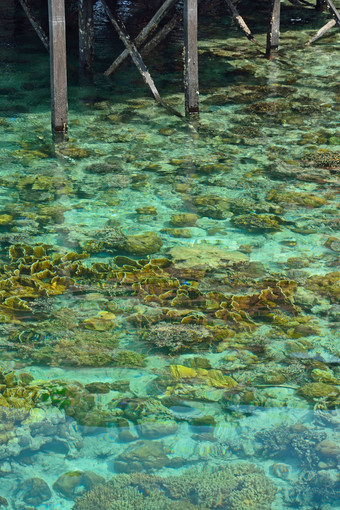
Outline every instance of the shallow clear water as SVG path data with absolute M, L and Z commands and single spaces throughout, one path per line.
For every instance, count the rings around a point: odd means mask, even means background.
M 339 315 L 339 223 L 337 195 L 340 148 L 339 30 L 307 48 L 303 44 L 330 16 L 284 4 L 282 42 L 278 58 L 268 61 L 239 32 L 222 9 L 203 21 L 200 34 L 201 121 L 189 125 L 154 104 L 134 68 L 126 66 L 109 81 L 101 75 L 119 49 L 97 4 L 96 73 L 92 79 L 79 78 L 74 55 L 69 63 L 70 141 L 53 149 L 50 136 L 48 59 L 26 23 L 13 17 L 14 5 L 1 6 L 0 87 L 0 242 L 0 505 L 16 510 L 41 509 L 214 509 L 339 509 L 340 415 L 340 348 L 337 327 Z M 164 99 L 179 111 L 183 109 L 180 33 L 158 55 L 147 60 Z M 263 11 L 246 17 L 264 48 Z M 71 53 L 75 44 L 70 35 Z

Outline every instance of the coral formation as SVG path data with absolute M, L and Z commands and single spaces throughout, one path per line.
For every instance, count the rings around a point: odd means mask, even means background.
M 186 471 L 180 476 L 171 476 L 167 478 L 140 474 L 118 475 L 104 485 L 96 488 L 78 499 L 74 506 L 74 510 L 94 510 L 99 507 L 104 510 L 115 510 L 119 508 L 126 510 L 151 510 L 155 509 L 168 510 L 179 510 L 183 508 L 190 510 L 205 510 L 221 508 L 227 508 L 231 510 L 245 510 L 251 508 L 255 510 L 270 510 L 277 491 L 275 486 L 262 470 L 252 464 L 246 463 L 239 463 L 222 467 L 202 470 L 192 469 Z

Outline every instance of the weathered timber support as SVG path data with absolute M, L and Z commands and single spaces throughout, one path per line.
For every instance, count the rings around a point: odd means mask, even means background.
M 255 44 L 259 44 L 257 40 L 256 40 L 248 26 L 242 17 L 239 13 L 232 1 L 233 0 L 225 0 L 226 3 L 233 17 L 236 21 L 241 29 L 249 40 Z
M 340 26 L 340 14 L 333 3 L 332 0 L 326 0 L 326 4 L 327 4 L 329 10 L 334 17 L 336 24 Z
M 94 34 L 93 11 L 93 0 L 78 0 L 78 16 L 79 38 L 79 65 L 81 70 L 85 72 L 91 72 L 94 53 Z
M 143 29 L 134 40 L 134 43 L 137 48 L 140 47 L 147 38 L 157 27 L 160 22 L 173 5 L 178 1 L 176 0 L 166 0 L 144 28 Z M 107 76 L 109 76 L 115 72 L 118 68 L 126 59 L 129 55 L 128 50 L 124 50 L 114 62 L 110 66 L 104 73 Z
M 270 10 L 268 27 L 267 34 L 266 56 L 269 58 L 272 56 L 273 51 L 277 50 L 279 45 L 280 27 L 280 10 L 281 4 L 280 0 L 270 0 Z
M 144 81 L 150 89 L 156 101 L 165 108 L 171 113 L 179 117 L 183 116 L 173 108 L 165 103 L 161 98 L 159 93 L 153 80 L 141 56 L 133 42 L 131 40 L 122 21 L 119 21 L 115 18 L 111 9 L 105 0 L 101 0 L 105 8 L 107 15 L 129 53 L 131 57 L 142 77 Z
M 65 12 L 64 0 L 48 0 L 49 23 L 50 41 L 50 66 L 51 88 L 51 111 L 52 131 L 55 136 L 55 140 L 58 141 L 65 139 L 68 129 L 68 110 L 67 87 L 67 70 L 66 47 Z
M 141 51 L 142 56 L 148 55 L 161 41 L 165 39 L 170 32 L 178 25 L 183 21 L 183 16 L 179 13 L 175 13 L 168 23 L 166 23 L 144 47 Z
M 185 58 L 184 80 L 185 94 L 185 108 L 186 116 L 197 115 L 199 112 L 199 91 L 198 68 L 198 38 L 197 34 L 198 24 L 198 9 L 197 0 L 184 0 L 184 14 L 183 18 L 184 22 L 184 36 Z
M 48 37 L 45 33 L 41 25 L 37 19 L 35 18 L 26 0 L 19 0 L 20 3 L 30 22 L 35 31 L 43 44 L 47 51 L 49 51 L 49 42 Z
M 332 19 L 320 29 L 316 32 L 314 36 L 309 39 L 305 44 L 308 45 L 312 44 L 314 42 L 324 35 L 326 32 L 336 25 L 336 23 L 335 19 Z

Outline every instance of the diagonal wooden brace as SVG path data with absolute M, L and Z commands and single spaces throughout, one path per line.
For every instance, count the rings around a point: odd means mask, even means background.
M 165 103 L 161 98 L 159 93 L 153 80 L 141 56 L 133 42 L 131 40 L 122 21 L 119 21 L 115 18 L 111 9 L 108 5 L 106 0 L 101 0 L 104 6 L 107 14 L 111 22 L 114 27 L 140 73 L 144 81 L 150 89 L 156 101 L 170 112 L 178 117 L 182 117 L 181 113 Z
M 334 5 L 332 1 L 333 0 L 326 0 L 326 3 L 337 24 L 338 25 L 340 26 L 340 14 L 339 12 Z
M 157 27 L 160 22 L 164 17 L 170 9 L 178 0 L 166 0 L 149 22 L 137 36 L 134 41 L 135 46 L 139 48 L 147 38 Z M 109 76 L 115 72 L 118 68 L 126 59 L 129 55 L 129 50 L 124 50 L 119 56 L 110 66 L 104 73 L 105 76 Z
M 232 0 L 225 0 L 226 3 L 232 15 L 235 19 L 239 26 L 246 36 L 250 41 L 256 44 L 259 44 L 257 40 L 256 40 L 248 26 L 245 22 L 243 18 L 241 17 Z
M 49 40 L 42 27 L 38 21 L 34 16 L 26 0 L 19 0 L 20 3 L 30 22 L 35 31 L 43 44 L 47 51 L 49 51 Z
M 336 22 L 334 18 L 331 20 L 315 33 L 316 34 L 312 37 L 304 44 L 309 45 L 310 45 L 317 40 L 323 36 L 329 30 L 336 25 Z

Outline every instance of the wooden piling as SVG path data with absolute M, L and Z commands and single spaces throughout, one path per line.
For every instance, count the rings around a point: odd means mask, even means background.
M 197 35 L 198 23 L 198 9 L 197 0 L 184 0 L 184 13 L 183 17 L 184 23 L 184 36 L 185 58 L 184 80 L 185 94 L 185 111 L 187 116 L 197 115 L 199 111 L 199 92 L 198 69 L 198 39 Z
M 281 4 L 280 0 L 270 0 L 270 10 L 268 27 L 267 34 L 267 38 L 266 55 L 269 59 L 272 55 L 273 51 L 277 50 L 279 45 L 280 27 L 280 4 Z
M 94 52 L 94 34 L 93 11 L 93 0 L 78 0 L 78 16 L 79 38 L 79 64 L 81 71 L 87 73 L 91 72 Z
M 68 122 L 67 118 L 68 112 L 67 85 L 67 77 L 66 42 L 65 11 L 64 0 L 48 0 L 49 23 L 50 59 L 51 95 L 51 111 L 52 131 L 55 136 L 57 142 L 66 138 L 68 127 Z

